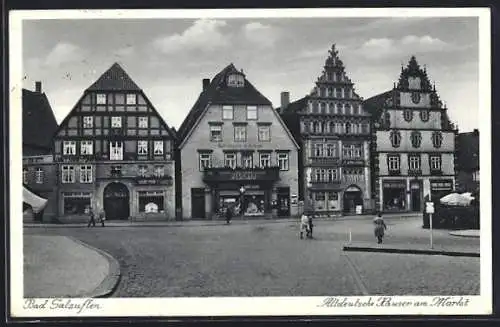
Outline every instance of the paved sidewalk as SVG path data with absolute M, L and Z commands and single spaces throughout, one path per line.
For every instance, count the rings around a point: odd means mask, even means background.
M 354 243 L 348 243 L 344 244 L 343 249 L 345 251 L 360 252 L 371 252 L 388 253 L 409 254 L 436 255 L 458 256 L 465 257 L 479 257 L 480 255 L 479 247 L 473 246 L 452 246 L 434 245 L 431 249 L 430 244 L 427 247 L 420 244 L 411 245 L 413 244 L 380 244 L 364 242 L 358 242 Z
M 449 234 L 454 236 L 467 237 L 479 238 L 480 236 L 480 230 L 460 230 L 456 231 L 450 231 Z
M 110 255 L 71 238 L 63 236 L 24 235 L 24 297 L 102 297 L 110 294 L 117 285 L 119 278 L 119 265 Z

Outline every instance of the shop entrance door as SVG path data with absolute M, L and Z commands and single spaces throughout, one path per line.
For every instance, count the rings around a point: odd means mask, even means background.
M 124 184 L 116 182 L 114 182 L 107 185 L 104 190 L 104 208 L 106 219 L 112 220 L 115 219 L 125 220 L 129 218 L 129 213 L 130 201 L 128 188 Z
M 290 216 L 290 191 L 289 187 L 285 187 L 281 188 L 278 188 L 277 193 L 277 203 L 278 207 L 277 209 L 277 213 L 279 217 L 286 217 Z
M 421 200 L 421 190 L 420 183 L 418 182 L 412 182 L 410 187 L 411 189 L 411 210 L 415 212 L 418 212 L 422 210 L 421 205 L 422 201 Z
M 205 213 L 205 189 L 203 188 L 192 188 L 191 191 L 191 207 L 192 213 L 191 218 L 206 218 Z
M 349 214 L 356 214 L 356 206 L 361 205 L 363 204 L 362 195 L 362 191 L 356 186 L 350 186 L 344 191 L 343 202 L 343 212 Z

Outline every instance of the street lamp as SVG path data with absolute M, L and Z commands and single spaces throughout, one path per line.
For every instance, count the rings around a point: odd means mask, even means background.
M 239 190 L 240 192 L 240 214 L 242 218 L 243 216 L 243 196 L 245 191 L 245 187 L 243 186 L 241 186 Z

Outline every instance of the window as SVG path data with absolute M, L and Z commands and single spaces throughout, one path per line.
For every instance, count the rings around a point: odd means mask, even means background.
M 473 181 L 478 182 L 479 182 L 480 175 L 480 171 L 478 170 L 477 170 L 473 172 L 472 177 Z
M 164 191 L 138 191 L 139 205 L 139 213 L 162 213 L 164 210 Z
M 244 85 L 244 76 L 240 74 L 232 74 L 228 76 L 227 82 L 228 86 L 235 87 L 243 87 Z
M 316 133 L 320 133 L 320 126 L 319 122 L 315 121 L 314 123 L 313 121 L 313 132 Z
M 245 142 L 247 138 L 247 134 L 246 127 L 245 125 L 236 125 L 238 126 L 234 126 L 234 141 L 239 142 Z
M 400 160 L 399 156 L 397 156 L 391 155 L 387 157 L 388 167 L 389 171 L 399 171 L 400 169 Z
M 62 183 L 75 183 L 75 170 L 74 166 L 67 165 L 63 165 L 62 168 L 61 173 L 62 171 L 62 179 L 61 177 Z
M 232 169 L 236 168 L 236 153 L 225 153 L 224 156 L 224 166 Z
M 247 106 L 247 120 L 256 120 L 258 116 L 257 115 L 257 106 Z
M 366 123 L 362 123 L 361 126 L 361 133 L 366 134 L 370 133 L 369 132 L 369 125 Z
M 359 115 L 360 113 L 360 108 L 358 104 L 354 104 L 353 107 L 353 114 L 355 115 Z
M 413 131 L 411 134 L 411 140 L 412 146 L 416 148 L 420 147 L 422 138 L 421 135 L 422 134 L 418 131 Z
M 325 193 L 323 192 L 316 192 L 315 191 L 314 196 L 315 201 L 325 201 Z
M 159 140 L 161 141 L 154 141 L 154 155 L 163 155 L 164 145 L 163 141 Z
M 148 153 L 148 141 L 138 141 L 137 145 L 138 145 L 137 149 L 137 153 L 140 155 L 147 155 Z
M 260 157 L 259 159 L 260 163 L 260 167 L 264 168 L 266 167 L 270 167 L 271 163 L 271 154 L 269 153 L 260 153 Z
M 429 158 L 430 163 L 430 167 L 431 171 L 440 171 L 441 169 L 441 156 L 439 155 L 430 155 Z
M 139 165 L 138 169 L 138 173 L 140 177 L 146 177 L 147 175 L 148 170 L 148 166 L 146 165 Z
M 413 111 L 411 110 L 404 110 L 403 114 L 405 121 L 410 122 L 413 118 Z
M 111 117 L 111 127 L 114 128 L 121 128 L 122 126 L 122 120 L 121 118 L 123 117 Z
M 320 180 L 321 182 L 321 169 L 316 169 L 315 172 L 315 181 L 319 182 Z
M 96 103 L 99 104 L 106 104 L 106 94 L 97 94 L 96 97 Z
M 221 142 L 222 140 L 222 126 L 218 125 L 210 125 L 210 141 L 213 142 Z
M 343 157 L 346 158 L 353 159 L 357 158 L 361 158 L 362 154 L 362 148 L 361 144 L 344 144 L 343 147 L 342 152 L 343 150 Z
M 427 110 L 421 110 L 420 113 L 420 117 L 423 122 L 425 122 L 429 121 L 429 111 Z
M 390 138 L 391 143 L 393 147 L 397 148 L 398 147 L 401 145 L 401 133 L 398 131 L 391 131 Z
M 123 142 L 119 141 L 110 141 L 110 160 L 123 160 Z
M 23 168 L 23 184 L 28 184 L 28 170 L 25 168 Z
M 258 126 L 258 137 L 259 141 L 270 141 L 271 138 L 270 133 L 270 126 Z
M 336 125 L 335 122 L 330 122 L 329 125 L 329 132 L 333 134 L 334 133 L 336 133 L 336 127 L 335 129 Z
M 209 153 L 200 153 L 199 156 L 199 170 L 202 171 L 206 169 L 204 168 L 211 168 L 211 154 Z
M 127 94 L 126 97 L 126 104 L 131 105 L 135 105 L 136 103 L 136 94 Z
M 76 155 L 76 141 L 64 141 L 63 144 L 63 155 Z
M 323 144 L 317 143 L 315 144 L 314 145 L 314 157 L 322 157 L 323 155 Z
M 110 169 L 111 176 L 116 177 L 120 177 L 122 174 L 122 167 L 120 166 L 111 166 L 111 171 Z
M 44 172 L 42 168 L 41 167 L 37 167 L 35 173 L 35 182 L 38 184 L 42 184 L 43 182 L 43 174 Z
M 333 89 L 334 88 L 330 87 L 328 89 L 328 97 L 333 97 Z
M 233 114 L 233 106 L 223 106 L 223 117 L 221 117 L 225 120 L 232 120 L 234 115 Z
M 336 88 L 336 98 L 341 98 L 342 96 L 342 89 L 340 88 Z
M 442 144 L 442 141 L 443 137 L 441 133 L 442 132 L 433 132 L 432 135 L 432 142 L 434 147 L 436 148 L 440 148 Z
M 83 119 L 83 127 L 86 128 L 93 128 L 93 117 L 91 116 L 84 116 Z
M 159 178 L 163 178 L 165 175 L 165 171 L 164 166 L 155 166 L 154 169 L 154 177 Z
M 335 169 L 329 169 L 328 168 L 327 173 L 328 182 L 333 182 L 337 180 L 337 170 Z
M 326 145 L 326 156 L 329 157 L 335 157 L 336 148 L 335 144 L 330 143 Z
M 279 169 L 284 171 L 289 170 L 289 154 L 287 153 L 278 153 L 278 161 Z
M 91 193 L 87 192 L 66 192 L 62 194 L 63 198 L 64 212 L 65 215 L 84 214 L 86 213 L 86 209 L 90 207 L 91 203 Z
M 80 166 L 80 183 L 92 183 L 92 166 L 88 165 L 84 165 Z
M 139 117 L 138 126 L 140 128 L 148 128 L 148 117 Z
M 346 124 L 345 122 L 345 133 L 348 134 L 352 133 L 351 127 L 351 123 L 347 122 Z
M 80 151 L 81 155 L 92 155 L 93 153 L 93 141 L 81 141 L 80 146 Z
M 253 168 L 253 154 L 251 153 L 243 153 L 242 156 L 242 166 L 245 168 Z
M 320 180 L 323 182 L 327 181 L 326 180 L 326 169 L 320 169 Z
M 326 111 L 326 103 L 322 102 L 320 104 L 321 113 L 324 114 L 328 113 Z
M 421 159 L 420 155 L 409 155 L 409 163 L 408 161 L 409 166 L 409 170 L 420 170 L 421 164 Z
M 347 103 L 348 104 L 344 104 L 344 109 L 345 115 L 350 115 L 352 114 L 351 109 L 351 105 Z

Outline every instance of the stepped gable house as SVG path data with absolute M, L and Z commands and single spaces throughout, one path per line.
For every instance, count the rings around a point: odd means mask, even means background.
M 426 70 L 420 67 L 413 55 L 406 68 L 402 67 L 399 80 L 393 89 L 370 98 L 364 102 L 365 108 L 372 113 L 374 122 L 374 140 L 372 144 L 374 193 L 377 200 L 377 209 L 387 212 L 396 211 L 423 211 L 425 197 L 430 195 L 435 199 L 455 189 L 455 139 L 457 132 L 447 113 L 447 109 L 439 98 L 434 85 L 430 83 Z
M 175 217 L 175 196 L 174 183 L 175 167 L 173 157 L 174 136 L 140 87 L 132 80 L 119 64 L 115 63 L 87 89 L 69 114 L 61 124 L 54 140 L 54 158 L 58 165 L 59 177 L 59 215 L 73 221 L 83 217 L 86 207 L 91 205 L 98 210 L 104 209 L 107 219 L 156 220 L 170 219 Z
M 211 80 L 203 79 L 203 91 L 178 130 L 181 183 L 178 183 L 179 200 L 182 204 L 184 218 L 210 218 L 230 205 L 238 216 L 292 216 L 297 214 L 297 195 L 298 191 L 297 174 L 297 144 L 268 99 L 261 94 L 246 78 L 245 74 L 230 64 Z
M 26 89 L 22 89 L 22 125 L 23 181 L 23 185 L 39 196 L 49 200 L 45 209 L 44 208 L 43 220 L 48 221 L 57 214 L 57 204 L 55 188 L 56 186 L 56 167 L 53 162 L 52 147 L 52 138 L 58 127 L 52 108 L 46 95 L 42 90 L 42 83 L 38 81 L 35 84 L 35 91 L 31 91 Z M 31 214 L 25 217 L 29 220 L 34 219 Z M 24 205 L 25 209 L 29 207 Z
M 334 44 L 327 58 L 322 72 L 310 94 L 289 104 L 289 94 L 283 91 L 280 113 L 297 140 L 301 148 L 299 156 L 300 197 L 308 208 L 319 216 L 346 213 L 360 213 L 372 208 L 369 146 L 370 142 L 370 115 L 363 109 L 362 98 L 355 92 L 353 83 L 348 77 Z

